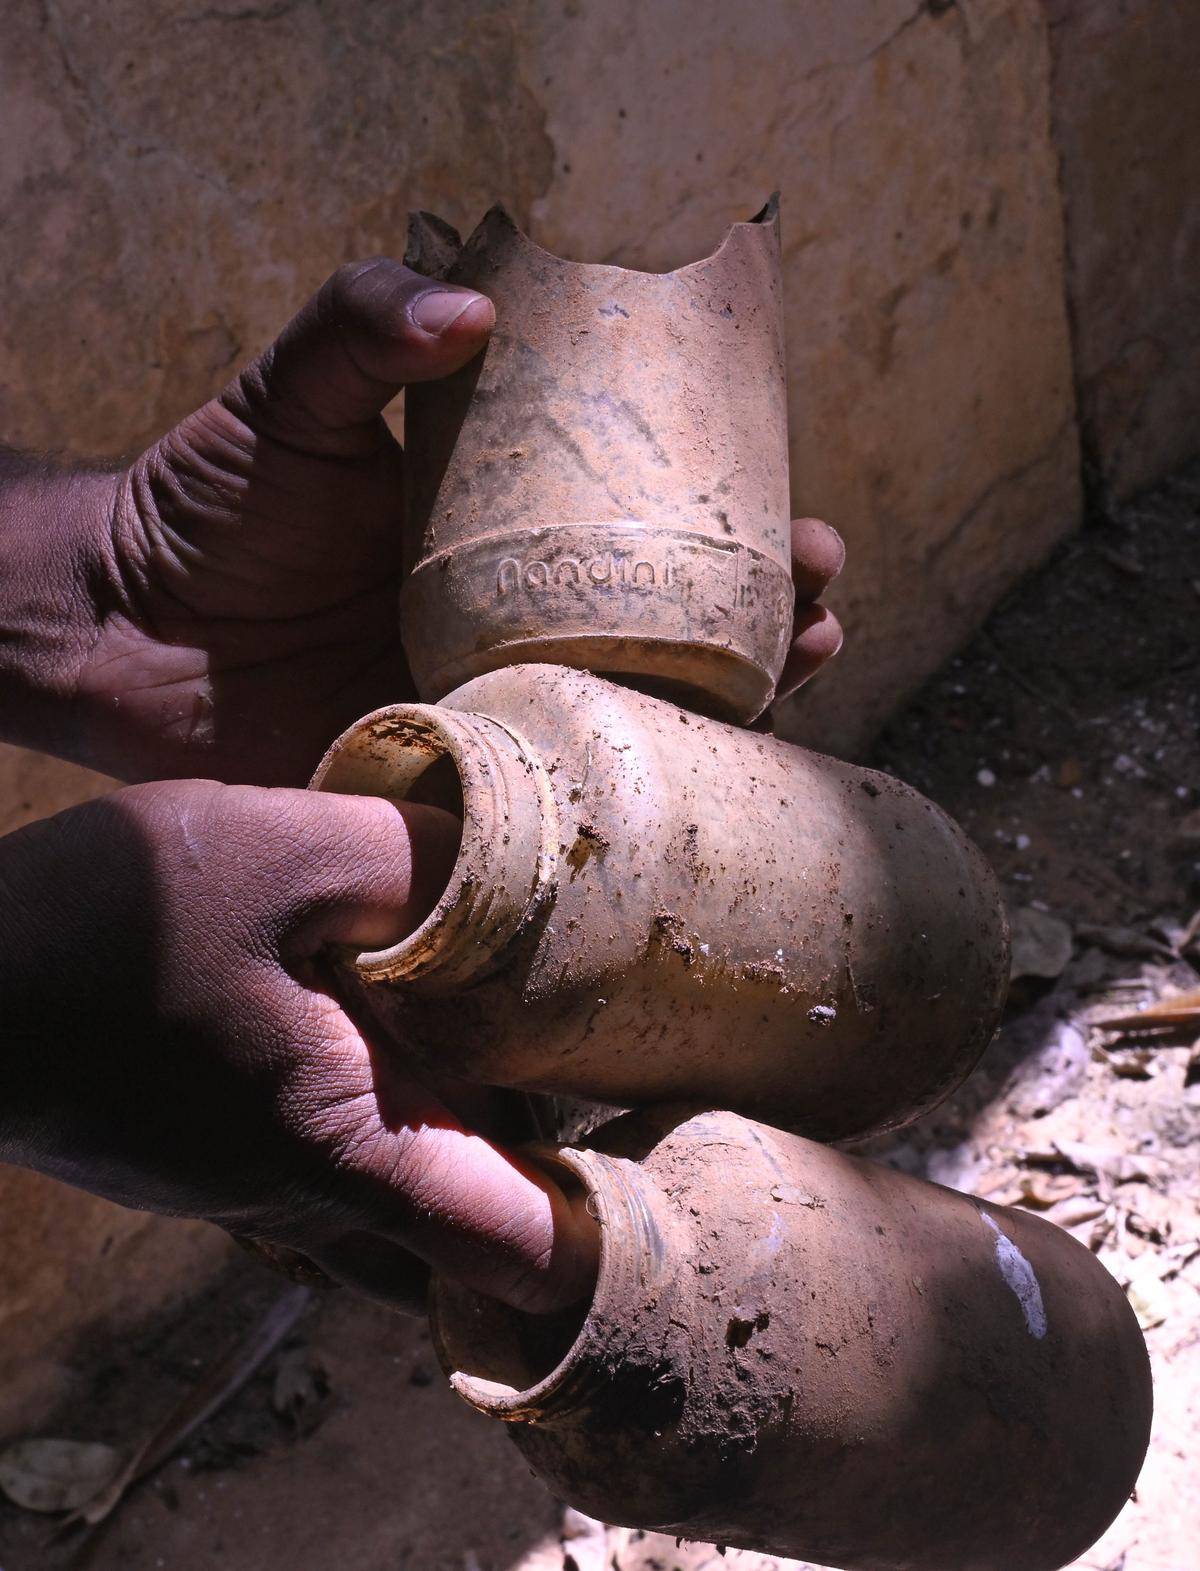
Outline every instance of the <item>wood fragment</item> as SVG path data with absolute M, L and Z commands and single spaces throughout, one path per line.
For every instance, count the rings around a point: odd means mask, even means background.
M 224 1351 L 198 1383 L 133 1452 L 127 1464 L 93 1496 L 74 1511 L 61 1525 L 65 1529 L 81 1523 L 94 1529 L 114 1511 L 130 1487 L 164 1463 L 184 1441 L 247 1383 L 296 1323 L 312 1296 L 311 1287 L 291 1286 L 278 1296 L 255 1324 Z
M 1148 1030 L 1194 1026 L 1200 1028 L 1200 988 L 1194 988 L 1150 1005 L 1143 1010 L 1094 1021 L 1095 1025 L 1104 1030 L 1127 1033 Z

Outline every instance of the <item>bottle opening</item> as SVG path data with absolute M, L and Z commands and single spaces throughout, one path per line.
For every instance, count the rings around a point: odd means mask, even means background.
M 421 749 L 421 756 L 412 759 L 419 769 L 405 789 L 392 789 L 387 793 L 392 800 L 435 807 L 449 814 L 462 823 L 464 812 L 463 784 L 457 766 L 448 752 L 443 752 L 428 762 L 428 746 Z
M 546 1314 L 522 1311 L 440 1277 L 435 1283 L 431 1320 L 438 1353 L 450 1381 L 459 1394 L 480 1410 L 509 1420 L 549 1409 L 568 1384 L 600 1284 L 585 1299 Z M 554 1179 L 570 1197 L 585 1194 L 585 1186 L 565 1166 L 554 1163 Z M 602 1240 L 600 1270 L 604 1272 Z
M 404 705 L 376 711 L 353 726 L 333 744 L 314 777 L 313 786 L 326 791 L 382 797 L 394 803 L 436 808 L 452 821 L 440 824 L 441 835 L 414 836 L 414 847 L 419 857 L 422 839 L 428 838 L 424 921 L 395 945 L 357 955 L 354 965 L 363 978 L 380 982 L 452 990 L 480 972 L 514 935 L 550 878 L 554 846 L 553 797 L 540 766 L 516 736 L 485 716 L 422 705 Z
M 547 1314 L 534 1314 L 513 1309 L 497 1301 L 472 1294 L 473 1302 L 461 1308 L 470 1322 L 471 1336 L 460 1343 L 456 1336 L 451 1359 L 455 1384 L 467 1388 L 473 1401 L 476 1393 L 490 1393 L 498 1399 L 521 1399 L 550 1380 L 563 1365 L 583 1328 L 591 1306 L 591 1298 Z
M 464 821 L 464 802 L 462 781 L 453 758 L 446 752 L 427 763 L 425 753 L 412 760 L 419 770 L 404 789 L 390 789 L 386 797 L 394 803 L 435 810 L 432 814 L 417 816 L 410 824 L 412 868 L 412 910 L 416 917 L 409 929 L 409 935 L 426 921 L 446 895 L 461 857 Z

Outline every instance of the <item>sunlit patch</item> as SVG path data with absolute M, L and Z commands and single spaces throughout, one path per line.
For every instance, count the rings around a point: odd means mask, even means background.
M 982 1219 L 996 1236 L 995 1252 L 998 1265 L 1002 1276 L 1019 1301 L 1028 1331 L 1036 1339 L 1042 1339 L 1047 1334 L 1048 1324 L 1039 1284 L 1032 1267 L 1015 1243 L 1004 1234 L 989 1214 L 981 1211 Z

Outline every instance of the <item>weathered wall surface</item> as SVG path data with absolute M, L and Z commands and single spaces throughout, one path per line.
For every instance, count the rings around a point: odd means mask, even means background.
M 784 722 L 789 732 L 835 752 L 861 744 L 894 704 L 958 644 L 1000 593 L 1078 518 L 1078 471 L 1054 153 L 1049 140 L 1048 59 L 1041 6 L 1012 0 L 942 6 L 875 0 L 865 5 L 761 3 L 731 26 L 727 6 L 693 5 L 681 30 L 672 7 L 613 0 L 605 6 L 577 6 L 557 30 L 539 32 L 536 77 L 555 154 L 553 180 L 531 209 L 538 238 L 571 254 L 663 268 L 706 253 L 731 215 L 747 216 L 774 185 L 782 187 L 794 507 L 830 519 L 849 539 L 851 568 L 831 598 L 848 628 L 836 678 L 817 685 Z
M 1200 57 L 1200 7 L 1191 0 L 1046 0 L 1053 61 L 1053 126 L 1060 157 L 1080 422 L 1086 458 L 1102 493 L 1124 498 L 1200 450 L 1200 115 L 1195 78 Z
M 832 520 L 848 538 L 852 565 L 834 598 L 849 634 L 836 674 L 816 685 L 787 719 L 789 730 L 834 751 L 859 746 L 890 707 L 950 652 L 1002 592 L 1078 519 L 1081 500 L 1058 169 L 1051 129 L 1050 34 L 1056 38 L 1059 143 L 1071 222 L 1076 344 L 1090 429 L 1115 432 L 1124 473 L 1142 478 L 1181 447 L 1153 444 L 1179 334 L 1109 275 L 1131 265 L 1128 236 L 1115 222 L 1131 203 L 1153 216 L 1157 260 L 1140 277 L 1181 297 L 1189 254 L 1134 155 L 1121 193 L 1107 183 L 1104 96 L 1115 90 L 1145 149 L 1158 149 L 1153 92 L 1185 71 L 1185 6 L 1021 0 L 767 0 L 733 10 L 722 0 L 276 0 L 14 1 L 0 65 L 0 258 L 8 292 L 0 332 L 0 438 L 12 444 L 107 456 L 135 450 L 220 385 L 344 258 L 402 248 L 407 208 L 425 205 L 466 229 L 498 198 L 544 243 L 579 257 L 661 268 L 699 257 L 778 185 L 784 192 L 794 507 Z M 209 1230 L 132 1217 L 20 1175 L 0 1175 L 10 1239 L 0 1292 L 7 1380 L 19 1362 L 28 1411 L 62 1387 L 63 1332 L 85 1301 L 116 1325 L 135 1295 L 144 1309 L 221 1255 Z M 0 830 L 101 789 L 99 779 L 14 752 L 0 752 Z M 1175 60 L 1163 63 L 1146 12 L 1173 14 Z M 1088 11 L 1112 18 L 1113 58 Z M 1138 62 L 1137 88 L 1118 83 L 1127 53 Z
M 853 568 L 835 597 L 850 633 L 837 680 L 805 704 L 805 733 L 835 749 L 856 746 L 898 698 L 949 653 L 1003 588 L 1077 518 L 1079 498 L 1055 163 L 1049 137 L 1048 49 L 1040 1 L 762 0 L 733 21 L 723 0 L 678 5 L 627 0 L 421 0 L 408 4 L 166 0 L 148 37 L 143 3 L 27 0 L 13 9 L 0 186 L 9 220 L 0 243 L 11 299 L 0 347 L 0 430 L 10 442 L 113 455 L 144 443 L 222 382 L 344 257 L 402 246 L 406 207 L 419 202 L 468 227 L 500 196 L 546 245 L 583 257 L 661 268 L 707 253 L 732 217 L 748 216 L 777 184 L 784 192 L 795 507 L 828 516 L 850 540 Z

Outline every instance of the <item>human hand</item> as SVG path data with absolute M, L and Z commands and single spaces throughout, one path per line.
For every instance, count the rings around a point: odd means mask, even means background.
M 328 742 L 363 712 L 416 697 L 400 646 L 397 610 L 403 455 L 380 413 L 403 385 L 449 374 L 482 348 L 495 319 L 490 302 L 472 291 L 431 281 L 384 257 L 339 268 L 275 343 L 220 394 L 148 450 L 115 483 L 110 549 L 97 576 L 99 624 L 80 682 L 87 761 L 132 780 L 198 774 L 234 781 L 299 784 L 307 778 Z M 808 518 L 794 526 L 798 624 L 780 696 L 806 680 L 841 644 L 836 619 L 814 603 L 842 563 L 842 543 L 828 527 Z
M 404 385 L 453 372 L 482 347 L 495 319 L 490 303 L 473 291 L 433 282 L 383 257 L 339 268 L 271 346 L 215 397 L 142 454 L 116 482 L 110 549 L 99 584 L 99 633 L 79 686 L 92 714 L 93 760 L 128 779 L 197 775 L 258 783 L 303 783 L 331 738 L 367 709 L 414 697 L 397 626 L 404 457 L 380 413 Z
M 4 1054 L 0 1058 L 0 1156 L 133 1207 L 209 1219 L 237 1234 L 298 1250 L 336 1279 L 402 1307 L 420 1304 L 428 1264 L 526 1310 L 551 1309 L 585 1295 L 592 1283 L 594 1232 L 551 1181 L 466 1126 L 394 1053 L 379 1052 L 337 1001 L 325 957 L 330 944 L 377 948 L 409 932 L 433 907 L 456 854 L 461 825 L 437 808 L 295 790 L 230 787 L 195 780 L 135 787 L 43 821 L 0 841 L 0 988 L 5 1000 Z

